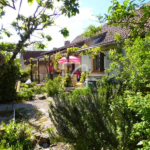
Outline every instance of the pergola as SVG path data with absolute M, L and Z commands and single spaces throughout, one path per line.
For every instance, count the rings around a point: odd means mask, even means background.
M 38 74 L 38 83 L 40 83 L 40 75 L 39 64 L 40 60 L 44 60 L 46 65 L 46 59 L 48 59 L 48 65 L 49 65 L 48 67 L 50 68 L 51 57 L 53 57 L 57 54 L 56 53 L 60 52 L 62 54 L 66 54 L 68 62 L 69 62 L 69 57 L 71 54 L 72 53 L 67 53 L 67 48 L 74 47 L 80 47 L 79 45 L 73 44 L 69 44 L 71 45 L 60 47 L 61 48 L 56 48 L 50 51 L 42 53 L 43 54 L 39 57 L 35 58 L 31 60 L 31 81 L 33 81 L 33 70 L 32 72 L 33 68 L 33 62 L 36 61 L 38 66 L 37 65 L 38 70 L 37 68 Z M 50 78 L 51 71 L 49 68 L 48 73 L 48 77 Z

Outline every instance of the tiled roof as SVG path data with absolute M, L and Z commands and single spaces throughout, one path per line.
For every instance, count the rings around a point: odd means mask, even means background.
M 64 50 L 65 50 L 70 47 L 74 47 L 72 46 L 76 47 L 80 47 L 80 45 L 78 45 L 75 43 L 71 43 L 71 44 L 57 48 L 54 49 L 49 51 L 43 52 L 42 55 L 45 55 L 50 53 L 54 53 L 58 51 L 58 52 Z
M 26 59 L 25 64 L 26 65 L 28 65 L 30 63 L 29 60 L 31 58 L 36 58 L 40 56 L 41 56 L 42 53 L 47 51 L 26 51 L 23 53 L 23 57 L 25 61 Z
M 85 37 L 85 38 L 81 35 L 78 36 L 72 41 L 70 45 L 65 46 L 57 48 L 53 50 L 42 53 L 42 55 L 43 55 L 55 52 L 62 50 L 65 50 L 66 48 L 76 46 L 81 47 L 86 41 L 90 41 L 88 45 L 89 46 L 96 44 L 101 45 L 113 42 L 115 41 L 114 36 L 116 32 L 120 33 L 120 34 L 124 40 L 126 38 L 129 36 L 129 30 L 125 28 L 121 28 L 121 26 L 116 26 L 118 27 L 111 26 L 107 24 L 105 24 L 102 26 L 102 30 L 101 35 L 97 36 L 93 38 L 92 39 L 88 38 Z
M 98 44 L 97 42 L 96 44 L 100 45 L 108 44 L 109 43 L 113 43 L 115 42 L 115 38 L 114 37 L 115 33 L 119 33 L 123 39 L 127 38 L 129 35 L 129 29 L 125 28 L 121 28 L 121 26 L 116 26 L 118 27 L 107 25 L 109 24 L 104 24 L 102 27 L 101 35 L 97 36 L 94 38 L 93 39 L 96 39 L 99 37 L 99 38 L 102 37 L 100 41 L 99 42 Z M 84 37 L 81 35 L 77 36 L 71 43 L 71 44 L 76 43 L 76 44 L 78 43 L 85 42 L 89 40 L 89 41 L 92 40 L 92 39 Z M 90 43 L 94 45 L 96 43 L 94 43 Z M 90 46 L 92 45 L 88 45 Z

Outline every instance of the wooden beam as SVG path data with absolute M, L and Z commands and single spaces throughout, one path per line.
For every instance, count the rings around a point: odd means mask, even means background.
M 40 74 L 39 69 L 39 58 L 38 60 L 38 83 L 40 83 L 40 77 L 39 72 Z
M 50 79 L 51 72 L 50 67 L 50 54 L 48 60 L 49 67 L 48 78 Z
M 69 60 L 69 55 L 71 54 L 67 53 L 67 74 L 69 74 L 69 65 L 70 67 Z
M 32 61 L 31 59 L 31 73 L 30 71 L 31 75 L 31 82 L 33 82 L 33 74 L 32 70 L 33 66 Z
M 48 70 L 46 62 L 46 57 L 45 60 L 45 65 L 47 73 L 48 73 Z

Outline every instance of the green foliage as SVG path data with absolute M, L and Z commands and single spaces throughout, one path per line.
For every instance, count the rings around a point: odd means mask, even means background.
M 28 0 L 29 5 L 32 5 L 34 1 L 35 0 Z
M 63 1 L 64 2 L 64 6 L 62 6 L 61 10 L 63 14 L 69 17 L 70 18 L 72 16 L 74 16 L 79 13 L 79 8 L 78 10 L 79 6 L 79 2 L 75 0 L 56 0 L 59 1 Z
M 57 66 L 59 59 L 61 59 L 62 57 L 63 56 L 59 53 L 61 52 L 57 52 L 55 56 L 56 57 L 52 59 L 52 60 L 54 64 L 54 67 L 56 70 Z
M 24 87 L 20 88 L 20 90 L 17 94 L 17 100 L 20 101 L 27 100 L 31 100 L 33 93 L 33 88 L 29 88 L 28 85 L 24 85 Z
M 0 42 L 0 48 L 1 50 L 5 50 L 9 52 L 9 51 L 13 51 L 16 47 L 16 44 L 10 43 L 6 43 L 2 42 L 1 44 Z
M 16 91 L 15 86 L 16 82 L 20 77 L 19 68 L 20 70 L 20 63 L 19 59 L 15 59 L 13 63 L 10 65 L 5 74 L 0 80 L 0 103 L 8 103 L 14 101 L 16 98 Z M 5 58 L 5 63 L 1 66 L 0 67 L 0 72 L 2 71 L 8 61 L 11 56 L 12 55 L 8 52 L 1 51 Z
M 44 49 L 46 46 L 44 44 L 40 43 L 39 43 L 37 48 L 40 49 Z
M 34 43 L 25 48 L 25 50 L 34 51 L 42 51 L 44 49 L 40 49 L 39 46 L 40 43 Z M 44 48 L 46 48 L 45 45 Z
M 68 32 L 67 28 L 64 28 L 60 30 L 61 33 L 66 39 L 69 35 L 69 30 Z
M 50 137 L 53 141 L 58 140 L 72 144 L 76 150 L 103 149 L 129 149 L 130 138 L 129 139 L 132 128 L 132 117 L 130 114 L 130 110 L 127 109 L 126 104 L 123 97 L 119 93 L 119 87 L 117 86 L 115 87 L 109 86 L 105 84 L 105 85 L 99 87 L 98 92 L 93 94 L 89 89 L 78 89 L 74 91 L 71 95 L 65 94 L 59 95 L 61 96 L 54 97 L 54 103 L 55 104 L 51 103 L 50 108 L 50 117 L 54 124 L 57 130 L 56 133 L 57 133 L 54 137 L 54 133 L 50 132 Z
M 72 85 L 72 80 L 70 75 L 66 75 L 64 79 L 63 83 L 65 87 L 71 87 L 72 86 L 71 83 Z
M 52 80 L 50 79 L 48 79 L 46 80 L 45 89 L 47 93 L 49 96 L 53 96 L 60 93 L 62 89 L 62 77 L 60 76 L 56 77 Z
M 78 51 L 80 49 L 77 47 L 70 47 L 72 48 L 67 48 L 67 53 L 72 53 Z
M 126 39 L 123 48 L 126 54 L 127 55 L 123 55 L 123 53 L 122 49 L 119 48 L 114 50 L 114 49 L 110 51 L 109 56 L 114 62 L 110 64 L 110 66 L 106 71 L 110 72 L 115 69 L 117 69 L 116 71 L 117 75 L 116 75 L 118 80 L 124 80 L 124 84 L 135 90 L 145 91 L 144 90 L 148 85 L 146 84 L 149 84 L 150 80 L 149 76 L 150 74 L 149 69 L 150 71 L 150 51 L 149 53 L 150 38 L 147 34 L 145 38 L 138 37 L 132 41 L 130 39 Z M 119 73 L 119 77 L 118 75 Z
M 130 29 L 130 34 L 134 37 L 141 35 L 144 35 L 148 28 L 148 24 L 150 16 L 149 9 L 149 4 L 145 4 L 144 1 L 136 1 L 124 0 L 123 4 L 122 2 L 121 4 L 118 0 L 114 0 L 112 4 L 112 6 L 110 6 L 108 11 L 111 13 L 107 16 L 108 23 L 111 25 L 116 26 L 121 25 L 121 27 L 128 27 L 126 28 Z
M 92 25 L 90 25 L 90 26 L 86 28 L 86 29 L 82 35 L 84 37 L 89 37 L 90 38 L 101 34 L 102 26 L 96 27 Z
M 46 36 L 47 40 L 47 41 L 51 41 L 52 39 L 52 37 L 48 35 Z
M 5 128 L 4 134 L 0 134 L 0 149 L 15 150 L 30 150 L 33 145 L 31 139 L 30 141 L 31 135 L 31 129 L 26 125 L 28 124 L 21 124 L 13 123 L 13 121 L 10 121 L 12 122 L 8 125 L 5 125 L 3 122 L 4 130 Z
M 80 83 L 81 81 L 83 83 L 89 74 L 90 73 L 86 71 L 82 71 L 80 79 Z
M 101 51 L 101 47 L 97 47 L 90 49 L 89 50 L 88 47 L 85 43 L 81 48 L 77 47 L 75 47 L 67 48 L 67 53 L 72 53 L 76 52 L 81 49 L 86 48 L 87 48 L 85 51 L 80 52 L 81 57 L 83 55 L 90 55 L 91 54 L 94 59 L 95 55 L 99 54 Z
M 122 38 L 120 34 L 116 32 L 114 37 L 117 43 L 121 43 L 122 42 Z
M 20 70 L 21 76 L 21 81 L 25 81 L 29 78 L 31 73 L 31 69 L 28 69 L 24 70 Z
M 12 34 L 6 29 L 3 30 L 3 31 L 6 36 L 7 34 L 7 37 L 10 37 Z
M 20 101 L 31 100 L 32 99 L 32 95 L 37 94 L 42 94 L 46 92 L 45 88 L 42 84 L 42 86 L 36 86 L 37 83 L 35 82 L 33 82 L 28 85 L 24 84 L 26 83 L 21 83 L 21 87 L 19 92 L 17 94 L 17 100 Z
M 130 139 L 132 144 L 131 146 L 133 150 L 135 146 L 136 147 L 142 147 L 142 149 L 150 149 L 150 138 L 149 136 L 150 132 L 149 128 L 150 122 L 150 115 L 149 117 L 150 111 L 150 104 L 149 106 L 150 100 L 150 94 L 144 95 L 143 94 L 139 92 L 135 93 L 130 91 L 126 91 L 127 99 L 126 97 L 127 104 L 128 102 L 128 107 L 133 111 L 135 115 L 134 116 L 134 120 L 133 129 L 131 133 Z
M 34 94 L 44 94 L 46 92 L 45 87 L 44 85 L 40 86 L 35 86 L 32 90 Z

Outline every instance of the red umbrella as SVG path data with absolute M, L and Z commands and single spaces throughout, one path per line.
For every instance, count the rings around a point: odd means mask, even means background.
M 69 63 L 70 61 L 72 63 L 81 62 L 81 59 L 74 56 L 69 56 Z M 68 61 L 66 58 L 67 57 L 65 57 L 61 58 L 58 62 L 59 63 L 67 63 Z

